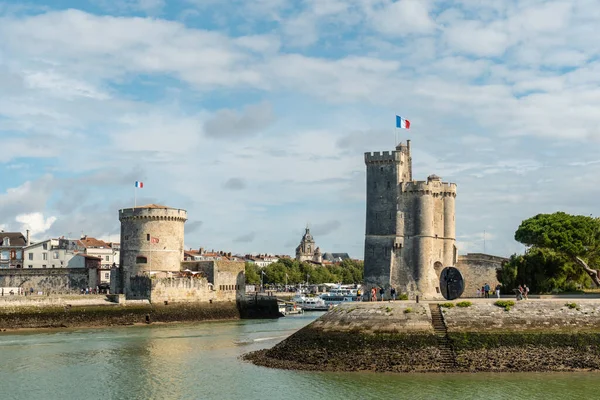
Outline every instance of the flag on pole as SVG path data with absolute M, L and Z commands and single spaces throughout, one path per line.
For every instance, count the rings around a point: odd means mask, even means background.
M 396 128 L 406 129 L 410 129 L 410 121 L 399 116 L 396 116 Z
M 138 188 L 143 188 L 143 182 L 140 181 L 136 181 L 135 183 L 135 187 Z

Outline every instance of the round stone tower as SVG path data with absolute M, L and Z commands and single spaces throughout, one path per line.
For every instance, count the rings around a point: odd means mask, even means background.
M 123 268 L 124 277 L 128 278 L 140 275 L 148 276 L 150 272 L 169 272 L 180 271 L 180 266 L 183 259 L 184 243 L 184 224 L 187 219 L 187 211 L 154 204 L 119 210 L 119 219 L 121 223 L 121 241 L 120 264 Z

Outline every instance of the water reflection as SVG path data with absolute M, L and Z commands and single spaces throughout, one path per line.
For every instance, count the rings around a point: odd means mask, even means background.
M 471 399 L 518 399 L 595 398 L 600 386 L 597 373 L 559 374 L 407 374 L 403 375 L 356 373 L 352 374 L 299 372 L 268 369 L 241 362 L 238 357 L 249 351 L 274 345 L 282 337 L 304 326 L 316 316 L 308 315 L 274 321 L 244 321 L 67 331 L 36 334 L 0 335 L 0 379 L 4 399 L 40 398 L 45 399 L 255 399 L 275 398 L 298 399 L 323 398 L 339 399 L 350 398 Z

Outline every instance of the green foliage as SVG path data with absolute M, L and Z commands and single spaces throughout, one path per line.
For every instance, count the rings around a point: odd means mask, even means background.
M 520 242 L 526 245 L 552 249 L 565 254 L 570 257 L 576 256 L 585 257 L 589 255 L 594 255 L 598 248 L 600 241 L 600 220 L 592 217 L 570 215 L 563 212 L 558 212 L 553 214 L 540 214 L 532 218 L 523 221 L 515 233 L 515 239 Z
M 405 315 L 406 314 L 413 312 L 412 308 L 408 307 L 410 308 L 406 308 L 404 311 Z
M 402 294 L 400 294 L 398 298 L 400 300 L 408 300 L 409 298 L 408 299 L 408 294 L 404 293 Z
M 522 284 L 527 284 L 532 292 L 547 293 L 556 293 L 568 291 L 575 291 L 580 287 L 589 287 L 591 282 L 587 273 L 578 265 L 574 261 L 575 257 L 580 257 L 592 267 L 600 261 L 600 220 L 589 216 L 571 215 L 561 212 L 551 214 L 539 214 L 522 222 L 515 233 L 515 239 L 530 248 L 525 255 L 513 255 L 498 273 L 498 278 L 507 292 L 512 294 L 512 289 Z
M 385 307 L 387 308 L 385 309 L 387 313 L 391 313 L 393 310 L 392 308 L 388 306 L 389 307 Z
M 245 265 L 245 272 L 246 282 L 247 284 L 256 285 L 260 284 L 260 278 L 258 270 L 258 268 L 255 264 L 246 262 Z
M 344 260 L 342 263 L 330 266 L 316 266 L 306 263 L 301 263 L 296 260 L 288 259 L 281 259 L 277 262 L 269 265 L 262 269 L 265 274 L 263 278 L 263 284 L 277 284 L 281 285 L 286 284 L 293 285 L 301 283 L 305 283 L 308 275 L 308 283 L 313 284 L 340 282 L 344 284 L 353 284 L 362 283 L 363 279 L 364 265 L 362 261 Z M 246 283 L 251 284 L 260 284 L 260 269 L 254 264 L 250 263 L 246 263 Z
M 498 278 L 506 294 L 515 294 L 512 290 L 523 284 L 527 285 L 532 293 L 556 293 L 568 291 L 576 291 L 578 287 L 589 287 L 591 282 L 587 273 L 576 264 L 566 254 L 558 252 L 552 249 L 532 247 L 525 255 L 513 255 L 508 262 L 504 264 L 498 274 Z
M 575 303 L 567 303 L 564 305 L 570 309 L 575 309 L 579 310 L 579 306 Z
M 469 307 L 473 304 L 469 301 L 461 301 L 456 304 L 457 307 L 461 307 L 464 308 Z
M 451 308 L 455 307 L 455 304 L 450 302 L 446 302 L 446 303 L 439 304 L 439 307 L 447 308 Z
M 498 300 L 493 304 L 497 306 L 505 309 L 505 311 L 509 311 L 515 304 L 515 302 L 510 300 Z

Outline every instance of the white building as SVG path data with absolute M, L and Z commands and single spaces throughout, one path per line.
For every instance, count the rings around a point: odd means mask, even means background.
M 23 268 L 86 268 L 85 257 L 75 257 L 78 255 L 84 255 L 100 258 L 100 269 L 107 270 L 106 273 L 110 274 L 110 269 L 113 265 L 118 266 L 120 249 L 118 243 L 109 243 L 85 236 L 78 240 L 61 238 L 57 239 L 49 239 L 31 244 L 23 249 L 24 257 L 23 264 Z M 100 280 L 104 281 L 104 274 Z
M 246 259 L 246 261 L 250 263 L 255 264 L 260 268 L 263 268 L 271 264 L 279 261 L 279 258 L 271 255 L 260 255 L 256 256 L 251 256 Z
M 46 240 L 31 244 L 23 249 L 24 255 L 23 268 L 76 268 L 80 267 L 79 263 L 73 262 L 73 258 L 79 251 L 65 246 L 61 248 L 59 239 L 48 239 Z M 81 265 L 82 269 L 85 265 Z

